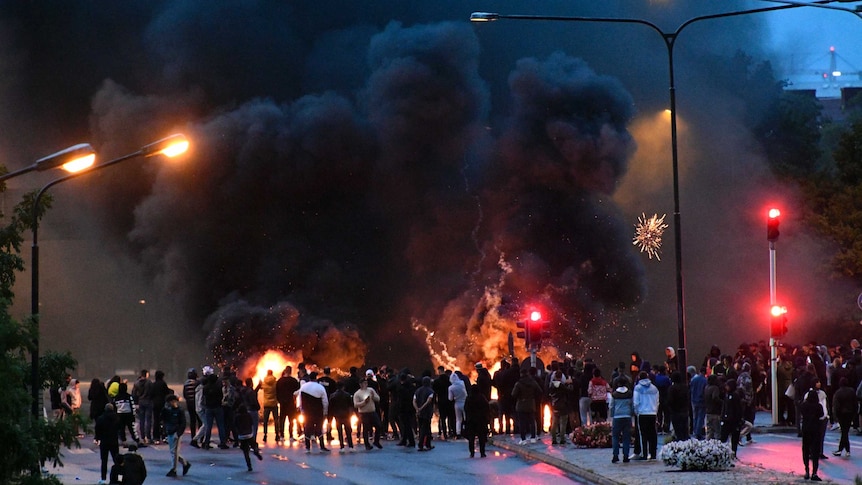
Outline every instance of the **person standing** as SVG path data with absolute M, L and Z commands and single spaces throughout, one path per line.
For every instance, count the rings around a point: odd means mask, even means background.
M 399 427 L 401 431 L 400 436 L 399 446 L 406 446 L 412 448 L 416 446 L 414 431 L 416 428 L 416 411 L 413 404 L 413 398 L 417 388 L 415 378 L 408 373 L 400 372 L 397 385 L 393 386 L 391 394 L 395 398 L 394 403 L 394 409 L 398 419 Z
M 94 421 L 105 411 L 105 405 L 109 403 L 109 399 L 107 389 L 99 378 L 92 379 L 90 387 L 88 391 L 88 400 L 90 404 L 89 412 L 89 416 L 92 421 Z
M 639 375 L 639 380 L 634 389 L 633 394 L 633 404 L 638 423 L 638 428 L 640 436 L 642 454 L 636 458 L 639 460 L 656 459 L 657 447 L 656 417 L 658 410 L 658 389 L 652 383 L 647 372 L 641 371 Z
M 360 389 L 354 393 L 353 398 L 354 405 L 359 415 L 362 428 L 363 441 L 367 450 L 371 450 L 372 446 L 369 441 L 369 433 L 372 426 L 374 430 L 374 444 L 377 448 L 382 449 L 382 445 L 380 444 L 381 426 L 380 420 L 376 410 L 376 404 L 380 399 L 378 393 L 369 386 L 368 378 L 360 381 Z
M 166 402 L 161 411 L 160 420 L 163 424 L 169 447 L 172 467 L 169 471 L 166 476 L 171 477 L 176 477 L 177 473 L 176 469 L 178 463 L 182 464 L 182 475 L 186 476 L 192 464 L 180 455 L 181 441 L 181 436 L 185 433 L 186 424 L 185 411 L 179 407 L 179 402 L 178 397 L 174 394 L 169 394 L 166 398 Z
M 432 388 L 435 396 L 436 404 L 438 411 L 438 438 L 445 440 L 451 436 L 450 429 L 454 428 L 454 424 L 449 424 L 454 422 L 454 403 L 448 399 L 449 376 L 443 366 L 437 366 L 438 373 L 432 384 Z
M 694 366 L 689 366 L 687 370 L 691 378 L 689 385 L 691 408 L 693 412 L 693 432 L 696 438 L 700 440 L 704 439 L 705 435 L 705 429 L 706 409 L 704 399 L 705 390 L 708 383 L 705 375 L 706 369 L 702 366 L 700 372 L 697 372 Z
M 808 394 L 813 394 L 817 395 L 820 404 L 823 410 L 824 419 L 820 421 L 821 427 L 819 444 L 820 448 L 819 457 L 821 459 L 828 459 L 824 453 L 824 443 L 826 431 L 828 427 L 829 417 L 829 409 L 828 409 L 826 393 L 822 388 L 822 381 L 816 377 L 812 379 L 813 386 L 806 395 L 805 400 Z
M 567 378 L 561 370 L 556 370 L 551 376 L 548 387 L 548 394 L 552 412 L 550 433 L 552 440 L 552 444 L 565 444 L 567 433 L 568 416 L 571 408 L 569 400 L 572 392 L 571 387 L 572 387 L 571 380 Z
M 183 386 L 183 399 L 185 400 L 189 418 L 188 422 L 191 436 L 195 437 L 198 427 L 202 425 L 202 421 L 197 412 L 196 399 L 196 389 L 198 385 L 198 376 L 196 371 L 193 367 L 187 370 L 187 379 Z
M 704 395 L 705 425 L 706 428 L 705 433 L 705 439 L 720 439 L 721 433 L 721 414 L 723 402 L 721 390 L 719 386 L 718 376 L 712 373 L 707 379 L 707 385 L 704 391 Z
M 803 461 L 805 468 L 805 480 L 822 481 L 818 475 L 819 463 L 822 442 L 821 433 L 821 423 L 825 422 L 826 418 L 816 392 L 809 392 L 800 406 L 800 413 L 802 420 L 801 426 L 802 432 L 802 449 Z M 812 470 L 809 469 L 809 462 L 812 462 Z M 809 474 L 810 470 L 814 473 Z
M 690 397 L 682 375 L 679 371 L 674 371 L 671 376 L 672 384 L 668 391 L 667 404 L 673 430 L 675 441 L 684 441 L 689 439 L 689 417 Z
M 352 438 L 352 427 L 350 422 L 351 414 L 353 407 L 353 397 L 345 391 L 343 382 L 336 383 L 336 390 L 329 398 L 329 416 L 334 418 L 336 428 L 341 452 L 344 452 L 346 444 L 350 452 L 354 452 L 354 446 Z
M 268 438 L 269 419 L 271 415 L 273 419 L 273 425 L 276 442 L 280 438 L 278 430 L 279 416 L 277 393 L 277 381 L 272 370 L 270 369 L 257 387 L 263 391 L 263 442 L 266 443 Z
M 72 416 L 75 433 L 78 438 L 83 438 L 84 434 L 79 432 L 79 414 L 82 403 L 82 398 L 79 385 L 79 379 L 72 379 L 69 383 L 69 385 L 66 390 L 66 398 L 70 409 L 70 413 Z
M 422 379 L 422 386 L 415 391 L 412 401 L 417 417 L 419 430 L 418 445 L 418 451 L 425 451 L 435 448 L 431 445 L 432 437 L 431 422 L 433 417 L 435 392 L 432 387 L 432 380 L 430 376 L 424 376 Z
M 155 444 L 159 444 L 165 437 L 164 433 L 163 424 L 161 418 L 161 411 L 165 406 L 167 396 L 174 393 L 168 387 L 164 379 L 165 375 L 163 371 L 157 370 L 155 375 L 155 379 L 152 384 L 151 395 L 153 406 L 153 414 L 152 433 Z
M 723 386 L 725 392 L 723 401 L 721 417 L 721 433 L 720 440 L 725 443 L 729 437 L 731 440 L 731 448 L 735 459 L 736 457 L 740 436 L 740 429 L 744 421 L 744 410 L 743 399 L 741 393 L 737 388 L 737 382 L 733 379 L 728 379 Z
M 588 385 L 588 392 L 590 400 L 590 409 L 593 423 L 602 422 L 607 421 L 608 413 L 608 406 L 607 397 L 611 390 L 610 386 L 601 374 L 601 370 L 597 366 L 593 371 L 593 376 Z
M 287 423 L 287 433 L 289 438 L 294 441 L 298 439 L 295 435 L 293 427 L 295 419 L 297 415 L 296 398 L 296 394 L 300 388 L 300 384 L 298 380 L 292 376 L 292 366 L 286 366 L 276 384 L 276 398 L 279 406 L 278 415 L 278 423 L 275 429 L 276 442 L 285 442 L 285 423 Z
M 135 404 L 132 397 L 128 394 L 127 383 L 121 382 L 118 386 L 117 394 L 114 399 L 114 404 L 119 424 L 119 439 L 123 442 L 127 441 L 125 431 L 128 429 L 130 436 L 135 442 L 138 447 L 144 447 L 148 446 L 140 441 L 135 429 Z
M 534 377 L 536 371 L 532 366 L 529 370 L 525 368 L 520 369 L 521 376 L 515 385 L 512 391 L 512 396 L 515 402 L 515 409 L 518 419 L 518 425 L 521 438 L 519 445 L 524 445 L 528 443 L 527 438 L 527 433 L 530 434 L 530 443 L 536 443 L 536 432 L 535 419 L 536 401 L 542 393 L 542 389 Z
M 628 386 L 628 380 L 621 377 L 614 382 L 615 388 L 611 395 L 609 402 L 609 414 L 612 420 L 612 463 L 618 463 L 619 459 L 620 444 L 622 444 L 622 454 L 624 463 L 630 462 L 629 451 L 631 440 L 632 418 L 634 415 L 633 392 Z
M 486 457 L 486 445 L 488 438 L 489 428 L 490 406 L 488 401 L 477 383 L 471 386 L 471 391 L 465 401 L 465 410 L 466 422 L 464 434 L 468 441 L 468 450 L 472 459 L 475 455 L 475 443 L 478 438 L 480 457 Z
M 255 447 L 257 447 L 257 434 L 260 418 L 259 412 L 261 408 L 257 390 L 254 385 L 251 377 L 247 377 L 245 381 L 245 385 L 241 387 L 240 392 L 241 401 L 246 407 L 246 409 L 252 420 L 252 438 L 254 441 Z M 275 428 L 277 423 L 273 423 Z
M 114 411 L 114 406 L 111 404 L 105 404 L 103 413 L 97 418 L 94 431 L 95 435 L 95 439 L 99 444 L 101 463 L 100 474 L 101 472 L 101 480 L 97 483 L 105 485 L 108 471 L 107 464 L 107 460 L 109 453 L 115 466 L 117 464 L 119 455 L 119 443 L 118 439 L 119 425 L 119 421 Z
M 449 400 L 453 402 L 455 410 L 455 439 L 461 439 L 463 430 L 464 414 L 464 407 L 467 396 L 467 392 L 465 384 L 454 371 L 450 376 L 450 385 L 448 388 L 447 392 Z
M 205 409 L 204 437 L 200 447 L 210 449 L 211 432 L 214 420 L 217 426 L 219 435 L 219 449 L 228 449 L 227 440 L 222 404 L 223 394 L 215 372 L 204 376 L 203 394 L 203 398 Z
M 328 411 L 329 402 L 325 388 L 318 382 L 316 372 L 308 374 L 309 379 L 302 384 L 299 390 L 299 407 L 305 418 L 305 427 L 304 431 L 305 437 L 306 453 L 310 453 L 311 443 L 315 437 L 318 439 L 321 452 L 329 452 L 324 443 L 324 437 L 322 431 L 322 426 Z M 379 418 L 378 420 L 378 433 L 379 431 Z M 378 416 L 375 412 L 373 416 Z
M 839 423 L 841 436 L 839 442 L 838 450 L 832 453 L 835 456 L 841 456 L 842 450 L 846 450 L 846 457 L 850 457 L 849 431 L 851 427 L 851 423 L 857 413 L 857 401 L 856 394 L 847 377 L 841 377 L 839 381 L 839 388 L 834 392 L 832 403 L 834 419 Z

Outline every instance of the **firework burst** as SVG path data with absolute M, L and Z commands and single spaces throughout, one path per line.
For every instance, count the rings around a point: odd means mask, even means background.
M 648 219 L 643 212 L 635 225 L 636 231 L 633 241 L 633 245 L 639 246 L 641 252 L 646 252 L 650 259 L 654 257 L 660 261 L 660 252 L 664 230 L 669 226 L 664 223 L 666 213 L 659 218 L 656 213 Z

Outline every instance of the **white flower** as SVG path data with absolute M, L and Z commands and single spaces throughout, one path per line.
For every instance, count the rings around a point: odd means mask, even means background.
M 662 446 L 660 456 L 666 465 L 679 467 L 684 470 L 697 471 L 708 471 L 725 470 L 731 467 L 733 459 L 733 454 L 729 445 L 713 439 L 709 440 L 697 440 L 693 438 L 685 441 L 675 441 Z

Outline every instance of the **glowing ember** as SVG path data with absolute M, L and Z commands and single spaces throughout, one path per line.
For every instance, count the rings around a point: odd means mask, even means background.
M 660 252 L 663 232 L 669 226 L 663 222 L 667 214 L 658 217 L 656 213 L 648 219 L 643 212 L 642 216 L 638 218 L 638 223 L 635 225 L 636 229 L 636 234 L 633 240 L 633 245 L 639 246 L 641 252 L 646 252 L 651 260 L 654 257 L 660 261 Z

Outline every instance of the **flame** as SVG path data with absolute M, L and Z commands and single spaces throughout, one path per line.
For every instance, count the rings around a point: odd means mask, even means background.
M 267 374 L 268 370 L 272 370 L 276 377 L 280 377 L 285 367 L 289 365 L 295 368 L 297 364 L 301 359 L 297 359 L 296 356 L 291 357 L 280 351 L 276 350 L 269 350 L 258 359 L 250 373 L 253 373 L 252 378 L 256 386 Z

